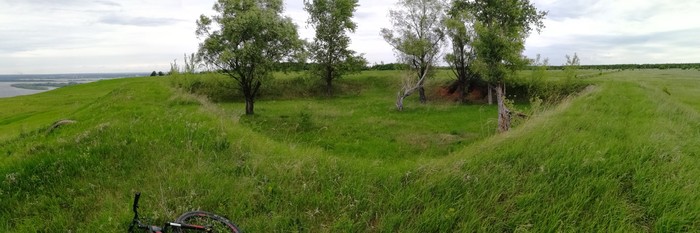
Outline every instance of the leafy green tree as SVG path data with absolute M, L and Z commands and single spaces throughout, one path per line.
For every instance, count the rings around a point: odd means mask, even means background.
M 157 76 L 157 72 L 155 71 L 153 71 L 150 75 L 151 77 L 156 76 Z
M 203 14 L 197 22 L 198 27 L 196 33 L 199 38 L 205 38 L 199 46 L 199 55 L 204 62 L 212 65 L 237 81 L 240 90 L 244 96 L 246 105 L 246 115 L 254 115 L 254 105 L 255 99 L 263 83 L 272 78 L 271 71 L 275 68 L 275 64 L 286 59 L 291 59 L 301 45 L 297 32 L 296 26 L 289 17 L 282 17 L 283 7 L 283 0 L 218 0 L 214 5 L 215 15 L 208 17 Z
M 450 66 L 457 80 L 450 87 L 450 93 L 459 92 L 459 97 L 461 102 L 466 102 L 466 93 L 471 83 L 478 79 L 478 75 L 473 70 L 472 64 L 477 57 L 473 49 L 472 44 L 475 38 L 474 23 L 474 17 L 467 0 L 452 0 L 444 21 L 446 34 L 450 41 L 452 46 L 451 53 L 445 54 L 445 60 Z
M 305 9 L 309 14 L 308 24 L 316 29 L 314 41 L 309 44 L 308 49 L 310 53 L 310 58 L 314 61 L 316 65 L 312 67 L 311 71 L 325 80 L 328 96 L 332 96 L 332 81 L 340 78 L 345 74 L 353 72 L 359 72 L 366 64 L 366 60 L 360 55 L 356 55 L 354 51 L 348 49 L 350 39 L 347 33 L 355 31 L 357 26 L 351 19 L 358 5 L 358 0 L 304 0 Z
M 495 88 L 498 105 L 498 132 L 504 132 L 510 129 L 511 112 L 508 108 L 505 93 L 505 83 L 506 77 L 514 75 L 516 71 L 528 62 L 521 55 L 524 49 L 525 40 L 534 28 L 539 32 L 544 26 L 542 21 L 547 13 L 539 10 L 528 0 L 475 0 L 470 3 L 476 20 L 475 26 L 477 37 L 474 46 L 477 56 L 477 71 Z
M 381 32 L 382 36 L 393 48 L 397 53 L 398 60 L 408 65 L 412 71 L 411 78 L 405 80 L 401 90 L 398 95 L 396 106 L 400 112 L 403 108 L 403 100 L 417 90 L 420 92 L 420 102 L 425 103 L 427 99 L 425 95 L 425 91 L 423 86 L 426 79 L 434 75 L 433 69 L 438 58 L 445 36 L 444 27 L 442 20 L 444 15 L 445 3 L 441 0 L 399 0 L 396 6 L 396 10 L 390 10 L 390 16 L 393 29 L 382 28 Z

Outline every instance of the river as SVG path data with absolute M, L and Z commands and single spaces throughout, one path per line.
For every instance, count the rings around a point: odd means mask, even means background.
M 11 86 L 14 84 L 36 84 L 40 83 L 43 84 L 47 83 L 52 84 L 81 83 L 87 83 L 107 79 L 122 78 L 147 76 L 147 73 L 86 73 L 82 74 L 42 74 L 20 75 L 0 75 L 0 98 L 4 98 L 25 95 L 29 95 L 43 92 L 54 89 L 56 87 L 51 87 L 47 90 L 34 90 L 18 88 Z

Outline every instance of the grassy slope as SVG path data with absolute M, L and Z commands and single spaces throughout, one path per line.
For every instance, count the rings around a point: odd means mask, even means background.
M 390 122 L 401 122 L 438 113 L 448 115 L 428 122 L 452 121 L 479 108 L 452 106 L 410 106 L 412 113 L 394 113 L 380 102 L 392 103 L 390 97 L 364 107 L 357 104 L 370 101 L 351 101 L 362 96 L 325 100 L 301 100 L 290 105 L 283 101 L 257 102 L 259 116 L 238 122 L 234 116 L 240 113 L 240 105 L 227 103 L 223 108 L 172 90 L 165 79 L 142 79 L 114 80 L 63 88 L 42 94 L 0 100 L 0 199 L 0 229 L 27 232 L 51 229 L 82 231 L 123 231 L 130 220 L 129 208 L 133 191 L 142 190 L 142 213 L 161 223 L 188 209 L 205 209 L 226 215 L 250 232 L 328 231 L 337 232 L 360 231 L 546 231 L 696 231 L 700 229 L 700 198 L 696 194 L 700 172 L 700 148 L 696 142 L 700 132 L 699 73 L 690 71 L 628 71 L 600 77 L 596 88 L 550 111 L 541 114 L 510 133 L 491 137 L 462 147 L 454 147 L 406 159 L 388 148 L 384 157 L 379 149 L 368 150 L 369 157 L 351 154 L 351 147 L 338 146 L 340 133 L 319 134 L 322 143 L 314 143 L 313 136 L 306 131 L 277 136 L 267 126 L 287 122 L 303 122 L 302 112 L 307 112 L 311 129 L 332 127 L 339 132 L 352 132 L 353 127 L 340 125 L 356 124 L 359 131 L 376 128 L 377 132 L 396 133 L 376 142 L 402 134 Z M 413 129 L 440 134 L 462 135 L 472 131 L 467 127 L 456 131 L 437 124 Z M 379 111 L 378 124 L 330 106 L 347 106 L 361 116 Z M 48 133 L 44 130 L 57 119 L 73 119 L 79 122 Z M 373 138 L 364 132 L 356 132 L 359 142 Z M 490 122 L 482 119 L 476 125 Z
M 462 190 L 470 190 L 477 199 L 462 198 L 470 208 L 465 212 L 476 212 L 485 228 L 496 227 L 500 230 L 529 229 L 536 231 L 550 230 L 581 231 L 619 230 L 624 232 L 635 231 L 697 231 L 700 227 L 697 213 L 700 208 L 700 199 L 694 194 L 699 182 L 694 177 L 700 174 L 700 149 L 694 141 L 700 134 L 700 121 L 696 106 L 689 106 L 677 100 L 698 98 L 691 88 L 700 82 L 698 73 L 643 71 L 621 73 L 606 77 L 593 92 L 566 104 L 558 110 L 546 114 L 509 134 L 495 137 L 477 146 L 481 153 L 458 153 L 448 163 L 459 164 L 446 179 L 466 178 L 459 183 Z M 658 85 L 672 81 L 657 79 L 665 73 L 683 80 L 688 84 L 675 84 L 678 96 L 667 96 Z

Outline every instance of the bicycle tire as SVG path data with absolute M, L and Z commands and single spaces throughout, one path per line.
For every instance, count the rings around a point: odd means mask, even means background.
M 183 224 L 192 224 L 199 225 L 208 226 L 212 227 L 213 231 L 211 232 L 221 233 L 226 232 L 237 233 L 241 232 L 235 224 L 229 220 L 223 217 L 209 212 L 203 211 L 191 211 L 183 214 L 177 218 L 176 222 Z M 177 229 L 176 232 L 184 233 L 191 232 L 202 232 L 200 231 L 184 229 Z

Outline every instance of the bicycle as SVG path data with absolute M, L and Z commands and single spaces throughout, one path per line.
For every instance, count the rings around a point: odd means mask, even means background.
M 138 212 L 138 204 L 141 192 L 136 192 L 134 198 L 133 207 L 134 217 L 129 227 L 129 232 L 131 233 L 135 230 L 141 229 L 146 230 L 150 233 L 158 233 L 167 232 L 171 229 L 175 232 L 183 233 L 186 232 L 224 232 L 239 233 L 241 232 L 236 225 L 229 220 L 216 214 L 204 211 L 190 211 L 185 213 L 180 216 L 173 222 L 166 222 L 163 227 L 144 224 L 141 223 Z

